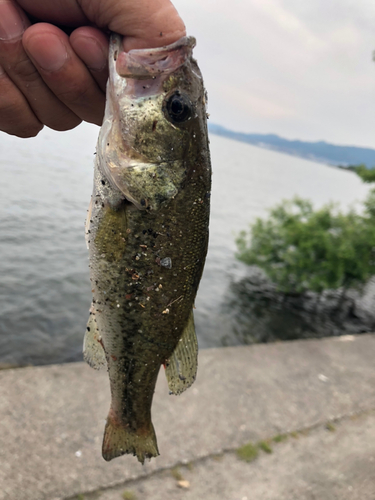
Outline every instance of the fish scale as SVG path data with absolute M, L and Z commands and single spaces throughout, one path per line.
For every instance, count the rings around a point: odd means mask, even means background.
M 111 38 L 110 65 L 110 79 L 107 89 L 107 104 L 105 120 L 99 137 L 94 176 L 94 187 L 86 230 L 90 259 L 90 276 L 93 294 L 93 304 L 84 343 L 84 357 L 94 369 L 107 365 L 111 389 L 111 405 L 103 441 L 103 457 L 107 460 L 126 453 L 134 453 L 143 464 L 144 459 L 158 454 L 155 432 L 151 420 L 151 405 L 156 381 L 161 365 L 165 365 L 171 393 L 179 394 L 195 380 L 197 349 L 192 310 L 207 251 L 211 173 L 207 133 L 204 90 L 198 67 L 191 57 L 192 40 L 186 38 L 168 47 L 146 51 L 153 61 L 152 68 L 171 54 L 172 72 L 164 65 L 158 76 L 160 82 L 155 86 L 154 74 L 150 76 L 150 97 L 137 97 L 134 93 L 139 87 L 136 75 L 121 77 L 115 64 L 121 51 L 121 39 L 117 36 Z M 132 51 L 134 56 L 144 62 L 144 51 Z M 173 115 L 173 106 L 177 113 L 188 113 L 189 118 Z M 177 146 L 171 153 L 171 143 Z M 172 117 L 167 114 L 172 107 Z M 147 85 L 147 77 L 141 81 Z

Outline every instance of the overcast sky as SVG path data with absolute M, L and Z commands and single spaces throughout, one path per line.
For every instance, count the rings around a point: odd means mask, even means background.
M 209 109 L 211 121 L 235 130 L 247 132 L 274 133 L 290 139 L 297 138 L 310 141 L 323 140 L 335 143 L 375 147 L 375 64 L 372 60 L 372 52 L 375 48 L 375 1 L 369 0 L 172 0 L 186 23 L 189 34 L 197 38 L 196 56 L 203 72 L 209 96 Z

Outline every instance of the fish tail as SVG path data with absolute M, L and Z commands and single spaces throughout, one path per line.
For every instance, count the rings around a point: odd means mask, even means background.
M 147 429 L 141 429 L 136 431 L 132 430 L 126 425 L 116 419 L 111 410 L 108 416 L 104 434 L 102 449 L 102 455 L 105 460 L 109 461 L 119 456 L 126 454 L 132 454 L 138 458 L 139 462 L 144 464 L 145 458 L 157 457 L 159 454 L 154 428 L 151 422 Z

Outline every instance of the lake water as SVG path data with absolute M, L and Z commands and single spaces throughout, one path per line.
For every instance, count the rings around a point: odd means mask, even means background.
M 93 158 L 98 128 L 85 124 L 73 131 L 62 133 L 45 130 L 35 139 L 23 140 L 0 134 L 0 364 L 41 364 L 82 360 L 81 350 L 91 296 L 88 274 L 87 252 L 84 240 L 84 223 L 92 187 Z M 232 335 L 229 315 L 225 307 L 230 297 L 230 284 L 246 275 L 248 268 L 235 259 L 235 235 L 257 217 L 265 215 L 268 209 L 283 199 L 298 195 L 312 200 L 317 207 L 331 200 L 339 202 L 343 208 L 364 200 L 369 188 L 354 174 L 320 164 L 212 135 L 211 144 L 213 171 L 212 210 L 209 251 L 204 273 L 196 301 L 195 317 L 199 344 L 202 348 L 239 343 L 236 336 Z

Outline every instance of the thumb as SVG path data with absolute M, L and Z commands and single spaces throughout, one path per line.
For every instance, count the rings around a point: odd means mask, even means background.
M 77 0 L 82 10 L 89 20 L 99 27 L 110 30 L 125 36 L 124 43 L 124 49 L 127 51 L 136 48 L 151 48 L 166 45 L 174 42 L 186 35 L 185 25 L 174 6 L 170 0 Z

